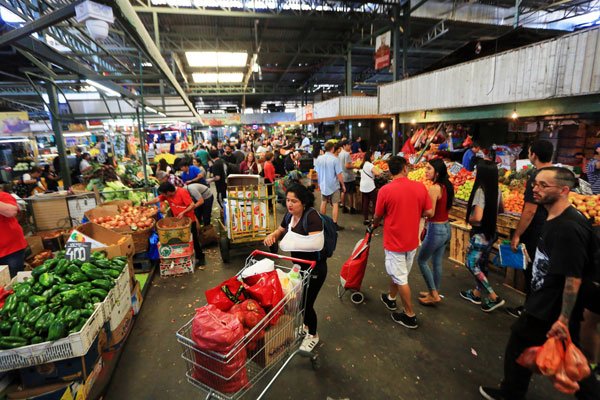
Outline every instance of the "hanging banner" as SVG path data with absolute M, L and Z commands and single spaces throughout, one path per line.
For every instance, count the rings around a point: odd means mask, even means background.
M 31 132 L 30 123 L 27 112 L 0 112 L 0 132 L 7 134 L 18 133 L 27 133 Z
M 391 52 L 391 47 L 390 49 L 391 41 L 391 32 L 389 31 L 381 35 L 376 38 L 375 65 L 376 70 L 382 69 L 390 66 Z
M 237 125 L 241 125 L 241 114 L 205 114 L 202 119 L 202 124 L 205 126 L 216 126 Z

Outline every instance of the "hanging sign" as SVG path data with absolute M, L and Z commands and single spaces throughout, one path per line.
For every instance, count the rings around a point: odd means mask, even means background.
M 27 112 L 0 112 L 0 133 L 10 134 L 17 133 L 26 133 L 31 132 L 30 123 Z
M 314 118 L 313 104 L 307 104 L 305 107 L 305 121 L 313 120 Z
M 389 31 L 381 35 L 376 38 L 375 65 L 376 70 L 382 69 L 390 66 L 391 54 L 391 47 L 390 49 L 391 41 L 391 31 Z

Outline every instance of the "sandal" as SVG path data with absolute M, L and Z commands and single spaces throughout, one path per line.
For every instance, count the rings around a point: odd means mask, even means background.
M 429 297 L 430 295 L 430 293 L 425 291 L 421 291 L 420 293 L 419 291 L 419 297 L 421 298 L 425 297 Z
M 419 303 L 425 306 L 435 306 L 439 303 L 441 302 L 441 297 L 439 301 L 438 299 L 437 301 L 430 296 L 426 297 L 421 297 L 418 299 Z

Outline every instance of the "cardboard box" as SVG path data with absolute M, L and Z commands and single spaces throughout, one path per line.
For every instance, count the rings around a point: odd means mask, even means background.
M 165 276 L 180 275 L 194 272 L 194 268 L 193 257 L 179 257 L 181 258 L 160 259 L 160 275 Z
M 107 348 L 108 350 L 113 349 L 123 343 L 127 337 L 130 332 L 133 325 L 133 312 L 128 312 L 125 316 L 121 322 L 114 330 L 110 331 L 108 339 Z
M 69 382 L 77 380 L 86 380 L 100 357 L 99 341 L 98 336 L 85 356 L 68 359 L 19 369 L 19 373 L 23 387 L 28 388 L 33 388 L 58 383 Z
M 103 205 L 87 211 L 83 215 L 90 221 L 95 218 L 106 217 L 112 217 L 118 215 L 119 213 L 118 207 L 115 205 Z
M 136 279 L 136 283 L 134 289 L 133 289 L 131 298 L 132 302 L 132 306 L 134 315 L 135 315 L 139 314 L 143 300 L 140 283 Z
M 294 321 L 292 315 L 282 315 L 275 326 L 270 327 L 265 333 L 264 338 L 260 340 L 257 346 L 258 351 L 256 355 L 248 354 L 248 358 L 253 357 L 253 361 L 265 368 L 280 360 L 288 349 L 291 347 L 295 340 L 294 331 Z
M 31 236 L 26 236 L 25 238 L 31 250 L 31 255 L 35 255 L 39 253 L 44 250 L 44 245 L 41 237 L 37 236 L 38 235 L 35 235 Z
M 164 259 L 184 257 L 189 257 L 194 255 L 194 250 L 193 241 L 187 243 L 173 244 L 169 244 L 163 245 L 159 243 L 158 249 L 160 258 Z
M 4 288 L 5 287 L 10 284 L 11 280 L 9 266 L 7 265 L 1 265 L 0 268 L 0 287 Z
M 124 289 L 117 293 L 116 301 L 110 315 L 109 322 L 111 331 L 113 331 L 118 328 L 118 327 L 128 314 L 132 314 L 131 291 L 128 284 Z
M 104 252 L 108 258 L 119 256 L 124 256 L 129 257 L 134 255 L 134 247 L 131 235 L 126 235 L 118 233 L 93 223 L 87 223 L 77 227 L 69 237 L 69 241 L 75 240 L 84 242 L 88 241 L 92 243 L 92 252 L 100 251 Z M 82 235 L 77 235 L 78 232 Z

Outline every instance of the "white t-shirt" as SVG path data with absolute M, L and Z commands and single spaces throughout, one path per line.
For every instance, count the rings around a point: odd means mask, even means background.
M 376 189 L 374 178 L 373 169 L 374 165 L 370 162 L 366 161 L 363 167 L 360 172 L 360 192 L 365 193 L 369 193 Z
M 80 171 L 82 172 L 86 169 L 90 167 L 91 165 L 87 160 L 83 159 L 82 159 L 80 163 Z

